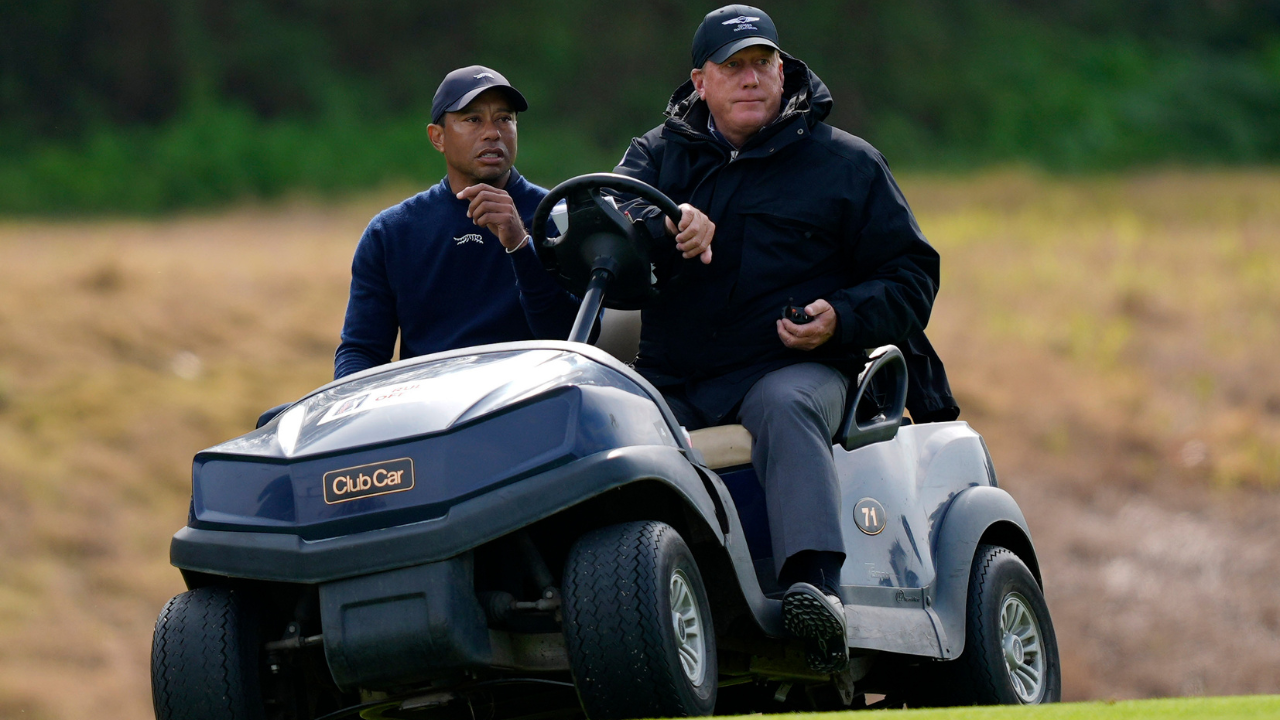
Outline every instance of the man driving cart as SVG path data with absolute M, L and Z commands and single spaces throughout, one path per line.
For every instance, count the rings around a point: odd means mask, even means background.
M 676 416 L 689 430 L 739 421 L 753 437 L 752 462 L 765 488 L 774 558 L 783 559 L 777 579 L 784 589 L 783 610 L 787 630 L 809 640 L 808 660 L 813 669 L 830 673 L 847 665 L 846 622 L 838 590 L 844 557 L 837 475 L 830 447 L 844 410 L 850 375 L 862 369 L 865 348 L 901 343 L 915 364 L 934 369 L 929 385 L 913 387 L 913 410 L 951 420 L 957 414 L 938 361 L 923 334 L 939 284 L 939 256 L 923 236 L 882 155 L 863 140 L 822 122 L 833 106 L 829 90 L 805 64 L 781 51 L 775 26 L 765 11 L 731 4 L 707 14 L 693 38 L 691 78 L 673 93 L 662 125 L 633 140 L 615 172 L 649 183 L 683 207 L 678 228 L 653 208 L 636 200 L 626 209 L 654 235 L 677 234 L 678 248 L 658 264 L 659 276 L 669 277 L 660 298 L 643 312 L 637 370 L 662 391 Z

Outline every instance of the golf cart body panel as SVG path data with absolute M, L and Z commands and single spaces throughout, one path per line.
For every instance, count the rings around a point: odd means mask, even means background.
M 474 593 L 472 557 L 466 554 L 443 561 L 423 564 L 322 584 L 319 593 L 325 656 L 331 673 L 339 688 L 391 688 L 412 684 L 415 680 L 457 668 L 476 669 L 492 664 L 493 654 L 485 614 Z
M 674 448 L 650 447 L 616 448 L 507 484 L 452 505 L 444 515 L 423 521 L 313 541 L 292 533 L 186 527 L 176 533 L 171 544 L 171 563 L 188 571 L 286 582 L 317 583 L 449 558 L 618 487 L 642 481 L 658 481 L 679 493 L 694 510 L 709 517 L 708 530 L 717 531 L 716 511 L 700 477 Z
M 851 452 L 832 448 L 841 481 L 842 510 L 855 516 L 843 524 L 846 554 L 841 581 L 842 601 L 858 610 L 850 614 L 850 646 L 921 656 L 942 657 L 946 634 L 932 598 L 936 585 L 935 537 L 953 499 L 966 489 L 991 482 L 990 462 L 979 436 L 964 422 L 903 426 L 892 440 L 868 445 Z M 964 627 L 963 606 L 957 621 Z

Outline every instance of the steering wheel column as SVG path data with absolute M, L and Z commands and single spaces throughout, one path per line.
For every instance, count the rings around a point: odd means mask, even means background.
M 593 270 L 588 286 L 569 336 L 567 341 L 587 343 L 596 317 L 599 313 L 608 284 L 613 279 L 613 274 L 608 268 L 598 267 Z

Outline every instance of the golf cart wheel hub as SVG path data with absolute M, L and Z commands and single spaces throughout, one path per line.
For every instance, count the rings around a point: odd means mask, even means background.
M 1002 634 L 1002 649 L 1010 681 L 1015 693 L 1023 704 L 1039 703 L 1045 691 L 1045 662 L 1041 648 L 1041 633 L 1038 622 L 1028 601 L 1019 593 L 1010 593 L 1003 601 L 1000 616 Z
M 1006 660 L 1012 667 L 1022 663 L 1025 657 L 1021 641 L 1016 635 L 1007 634 L 1004 641 Z
M 698 604 L 689 581 L 683 570 L 677 569 L 671 576 L 669 597 L 674 634 L 677 642 L 677 651 L 682 668 L 687 678 L 696 686 L 702 684 L 705 674 L 705 660 L 706 650 Z

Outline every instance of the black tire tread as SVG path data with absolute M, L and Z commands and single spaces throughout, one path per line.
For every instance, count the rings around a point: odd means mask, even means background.
M 651 600 L 666 592 L 665 578 L 659 578 L 650 559 L 657 556 L 662 543 L 684 542 L 673 528 L 661 522 L 643 521 L 610 526 L 584 535 L 574 546 L 566 560 L 564 576 L 564 618 L 567 649 L 578 692 L 589 717 L 595 720 L 629 717 L 668 717 L 688 714 L 678 701 L 679 685 L 687 682 L 683 675 L 676 676 L 667 660 L 661 628 L 667 621 Z M 714 685 L 714 635 L 708 632 L 708 681 Z M 709 616 L 705 627 L 711 629 Z
M 972 637 L 986 637 L 988 632 L 982 610 L 985 606 L 984 601 L 990 589 L 987 579 L 992 564 L 1002 555 L 1015 555 L 1007 549 L 993 546 L 980 546 L 972 570 L 966 621 L 971 630 L 968 634 Z M 1004 666 L 1004 657 L 992 658 L 989 648 L 980 643 L 966 643 L 965 655 L 969 656 L 968 661 L 957 667 L 970 697 L 975 700 L 998 695 L 1000 687 L 992 670 L 993 662 L 999 663 L 999 668 Z
M 253 694 L 257 687 L 256 677 L 247 677 L 246 669 L 256 672 L 256 667 L 246 668 L 246 649 L 241 644 L 241 633 L 245 623 L 244 611 L 233 591 L 218 587 L 206 587 L 182 593 L 168 601 L 158 616 L 153 639 L 151 670 L 154 709 L 157 720 L 257 720 L 262 717 L 261 707 L 255 708 L 247 696 Z
M 1038 586 L 1020 558 L 1009 549 L 992 545 L 979 545 L 975 553 L 967 596 L 965 648 L 960 657 L 953 661 L 941 664 L 930 704 L 961 704 L 968 705 L 1007 702 L 1011 689 L 1006 687 L 1008 680 L 998 672 L 1004 668 L 1004 657 L 981 640 L 1001 631 L 997 628 L 988 628 L 989 620 L 984 611 L 991 601 L 990 593 L 1002 594 L 994 602 L 1003 600 L 1003 590 L 991 577 L 997 567 L 1012 561 L 1020 568 L 1039 598 Z M 1056 646 L 1051 620 L 1046 613 L 1038 619 L 1047 658 L 1045 695 L 1042 702 L 1056 702 L 1060 700 L 1061 685 Z

